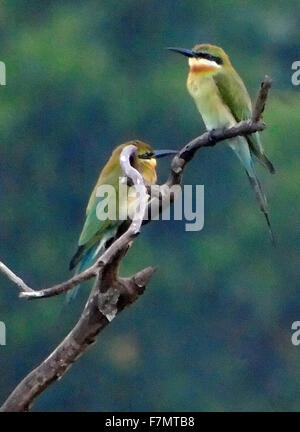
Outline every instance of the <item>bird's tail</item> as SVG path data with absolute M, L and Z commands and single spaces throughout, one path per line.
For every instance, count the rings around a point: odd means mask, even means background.
M 102 237 L 99 243 L 95 244 L 88 249 L 84 246 L 79 246 L 76 253 L 72 259 L 70 265 L 70 269 L 77 265 L 75 273 L 76 274 L 80 273 L 90 267 L 96 260 L 105 249 L 107 242 L 115 237 L 117 233 L 118 225 L 108 230 Z M 66 294 L 66 302 L 68 303 L 75 299 L 77 295 L 80 288 L 80 284 L 75 287 Z
M 256 173 L 252 157 L 246 139 L 242 137 L 238 137 L 238 138 L 230 141 L 230 145 L 240 160 L 244 167 L 251 186 L 253 189 L 261 210 L 265 217 L 268 227 L 270 237 L 273 245 L 275 245 L 275 237 L 271 225 L 268 210 L 267 200 L 263 191 L 259 180 Z
M 83 271 L 88 268 L 93 264 L 94 258 L 95 260 L 94 255 L 98 246 L 97 244 L 87 251 L 78 265 L 75 272 L 75 275 L 82 272 Z M 67 292 L 66 297 L 66 303 L 70 303 L 71 302 L 75 299 L 79 291 L 80 287 L 80 285 L 78 285 L 71 290 Z
M 257 201 L 259 202 L 260 208 L 264 215 L 267 223 L 270 237 L 273 245 L 275 246 L 276 244 L 275 237 L 271 226 L 270 219 L 268 211 L 266 198 L 264 194 L 260 183 L 256 175 L 252 177 L 246 169 L 246 173 L 249 179 L 251 187 L 254 189 L 256 196 Z
M 267 168 L 270 173 L 273 174 L 275 173 L 275 169 L 272 163 L 266 155 L 265 155 L 263 147 L 260 138 L 259 132 L 256 132 L 255 134 L 247 136 L 246 138 L 248 142 L 250 149 L 250 150 L 254 155 L 259 163 L 266 168 Z

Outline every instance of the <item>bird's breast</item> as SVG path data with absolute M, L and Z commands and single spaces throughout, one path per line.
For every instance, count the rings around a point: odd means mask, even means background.
M 201 76 L 201 74 L 190 71 L 187 82 L 187 87 L 189 92 L 194 99 L 197 107 L 202 117 L 206 127 L 208 130 L 221 127 L 228 126 L 235 124 L 236 122 L 228 107 L 223 101 L 213 77 L 209 76 Z

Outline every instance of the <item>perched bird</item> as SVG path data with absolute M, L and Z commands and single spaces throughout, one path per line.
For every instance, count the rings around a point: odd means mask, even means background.
M 208 131 L 218 128 L 231 126 L 240 121 L 251 118 L 252 112 L 252 106 L 250 97 L 242 80 L 232 65 L 228 56 L 222 48 L 209 44 L 201 44 L 195 46 L 192 50 L 180 48 L 167 48 L 188 57 L 189 71 L 187 82 L 187 87 L 189 92 L 193 98 Z M 268 226 L 271 238 L 274 244 L 274 238 L 271 227 L 269 218 L 266 198 L 256 174 L 252 156 L 254 155 L 259 162 L 268 169 L 270 173 L 274 173 L 275 170 L 272 164 L 265 154 L 260 139 L 258 132 L 248 137 L 239 136 L 228 140 L 230 146 L 236 154 L 245 169 L 251 185 L 254 190 L 262 212 L 264 213 Z
M 150 185 L 155 183 L 157 179 L 156 170 L 156 158 L 178 153 L 174 150 L 160 150 L 154 151 L 150 145 L 138 140 L 134 140 L 123 144 L 117 147 L 102 170 L 88 202 L 86 210 L 86 219 L 81 234 L 79 238 L 77 251 L 70 262 L 70 270 L 77 268 L 77 273 L 89 267 L 96 259 L 109 243 L 113 241 L 128 223 L 125 219 L 119 220 L 118 218 L 120 205 L 126 205 L 127 216 L 130 217 L 135 207 L 134 197 L 128 197 L 128 192 L 129 188 L 127 186 L 127 195 L 120 197 L 127 202 L 119 203 L 119 180 L 123 175 L 120 163 L 120 156 L 122 151 L 126 146 L 131 145 L 136 146 L 138 150 L 131 163 L 142 175 L 146 185 Z M 115 191 L 115 195 L 110 198 L 115 200 L 116 218 L 112 220 L 108 218 L 104 220 L 100 220 L 97 215 L 97 208 L 103 198 L 97 196 L 98 187 L 108 185 L 113 187 Z M 74 290 L 69 293 L 72 294 Z

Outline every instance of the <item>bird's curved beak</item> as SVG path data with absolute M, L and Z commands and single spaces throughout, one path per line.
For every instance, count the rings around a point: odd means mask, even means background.
M 188 57 L 192 58 L 197 56 L 197 53 L 192 50 L 187 49 L 183 48 L 168 47 L 165 49 L 176 52 Z
M 178 153 L 178 151 L 176 150 L 155 150 L 154 152 L 154 156 L 155 158 L 159 158 L 171 155 L 174 155 Z

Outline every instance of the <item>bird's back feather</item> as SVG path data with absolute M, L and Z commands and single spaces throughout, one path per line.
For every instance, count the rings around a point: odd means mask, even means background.
M 251 118 L 252 110 L 251 100 L 247 90 L 242 80 L 233 67 L 229 64 L 230 71 L 225 70 L 220 72 L 213 77 L 217 85 L 220 95 L 224 102 L 229 108 L 232 114 L 237 122 Z M 275 172 L 274 166 L 265 154 L 258 131 L 255 135 L 247 136 L 247 139 L 251 152 L 261 164 L 267 168 L 271 174 Z

